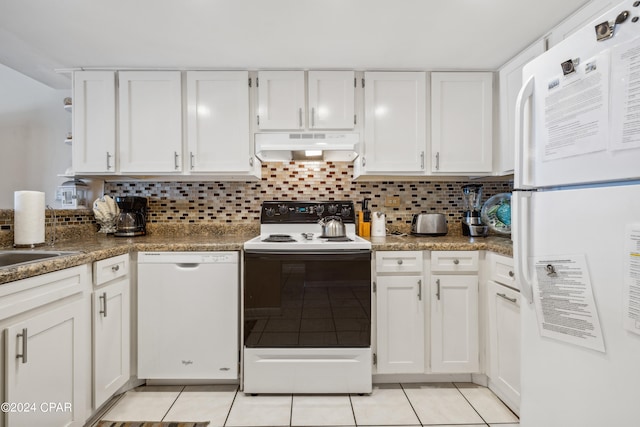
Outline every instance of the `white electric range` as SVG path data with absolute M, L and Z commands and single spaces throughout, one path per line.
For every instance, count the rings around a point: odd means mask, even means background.
M 243 334 L 243 392 L 249 393 L 370 393 L 372 388 L 371 317 L 371 243 L 355 234 L 355 205 L 349 201 L 266 201 L 261 206 L 261 235 L 244 243 Z M 338 217 L 345 226 L 345 236 L 338 238 L 324 238 L 319 220 L 326 217 Z

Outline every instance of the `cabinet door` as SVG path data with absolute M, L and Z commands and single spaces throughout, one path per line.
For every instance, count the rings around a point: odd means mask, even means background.
M 545 40 L 540 40 L 522 52 L 515 58 L 499 70 L 500 106 L 500 126 L 499 149 L 496 158 L 496 165 L 495 170 L 500 174 L 506 174 L 513 173 L 514 169 L 515 147 L 515 110 L 517 96 L 522 85 L 522 69 L 528 62 L 544 52 L 545 46 Z
M 516 291 L 492 281 L 488 281 L 488 290 L 489 334 L 489 375 L 491 388 L 513 409 L 518 409 L 520 398 L 520 294 Z
M 125 277 L 96 290 L 93 295 L 93 387 L 94 409 L 98 408 L 129 380 L 130 374 L 130 317 L 129 278 Z
M 305 103 L 304 82 L 304 71 L 258 71 L 258 126 L 260 130 L 287 129 L 304 129 L 304 107 Z
M 181 75 L 179 71 L 119 71 L 119 121 L 120 129 L 119 136 L 120 172 L 143 173 L 154 172 L 158 173 L 177 172 L 182 171 L 182 120 Z
M 192 172 L 249 172 L 252 168 L 254 160 L 251 153 L 251 141 L 249 127 L 249 99 L 248 72 L 244 71 L 200 71 L 187 73 L 188 134 L 189 168 Z
M 73 73 L 73 137 L 72 148 L 73 168 L 74 172 L 93 173 L 112 173 L 116 171 L 116 117 L 115 88 L 115 72 L 107 71 L 78 71 Z
M 351 71 L 308 71 L 308 100 L 309 104 L 308 113 L 309 129 L 353 129 L 355 117 L 355 73 Z
M 35 405 L 27 411 L 6 413 L 6 425 L 14 427 L 27 426 L 83 426 L 85 419 L 85 398 L 86 390 L 83 386 L 86 373 L 82 368 L 86 365 L 83 358 L 88 356 L 85 349 L 89 348 L 81 329 L 88 325 L 88 318 L 84 318 L 83 300 L 77 300 L 58 308 L 50 310 L 7 328 L 5 333 L 6 363 L 6 402 L 22 403 L 31 402 Z
M 422 276 L 377 276 L 377 373 L 424 373 L 424 309 Z
M 473 373 L 479 371 L 478 290 L 478 277 L 474 275 L 431 275 L 431 355 L 432 371 L 444 373 Z
M 426 74 L 422 72 L 365 72 L 365 128 L 364 147 L 361 159 L 363 170 L 367 173 L 375 172 L 406 173 L 425 173 L 426 127 Z
M 493 76 L 490 72 L 434 72 L 431 76 L 432 92 L 431 105 L 432 127 L 431 152 L 433 173 L 457 174 L 462 173 L 492 173 L 492 107 Z

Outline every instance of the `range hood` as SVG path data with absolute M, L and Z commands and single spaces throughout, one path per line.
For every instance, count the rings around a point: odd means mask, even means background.
M 291 133 L 255 133 L 255 144 L 256 156 L 263 161 L 319 160 L 332 161 L 342 161 L 351 162 L 357 158 L 357 152 L 359 137 L 359 133 L 325 133 L 303 132 L 295 132 Z

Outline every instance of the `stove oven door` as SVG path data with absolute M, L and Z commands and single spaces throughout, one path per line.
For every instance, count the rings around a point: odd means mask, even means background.
M 247 348 L 369 348 L 371 340 L 371 251 L 353 251 L 345 250 L 333 252 L 245 252 L 244 309 L 244 344 Z

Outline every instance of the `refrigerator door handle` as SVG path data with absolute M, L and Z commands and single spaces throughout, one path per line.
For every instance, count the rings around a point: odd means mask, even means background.
M 515 272 L 517 281 L 520 287 L 521 293 L 525 299 L 529 304 L 533 303 L 533 279 L 529 270 L 530 212 L 530 202 L 533 192 L 529 191 L 514 191 L 512 197 L 512 206 L 516 221 L 512 221 L 512 235 L 514 243 L 513 250 Z
M 528 159 L 524 158 L 528 151 L 528 147 L 525 147 L 525 125 L 524 121 L 525 107 L 530 98 L 533 97 L 535 77 L 531 76 L 523 85 L 517 97 L 516 103 L 515 122 L 515 142 L 515 161 L 514 188 L 520 189 L 533 187 L 524 183 L 529 177 Z

